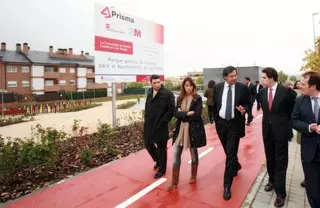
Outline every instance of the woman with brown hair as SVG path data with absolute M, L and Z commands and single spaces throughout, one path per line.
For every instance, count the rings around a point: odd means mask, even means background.
M 201 115 L 203 103 L 202 102 L 202 97 L 197 94 L 196 89 L 196 85 L 190 77 L 186 77 L 183 81 L 180 94 L 177 99 L 177 103 L 175 111 L 175 117 L 177 118 L 176 127 L 173 137 L 174 155 L 174 159 L 172 173 L 172 180 L 168 187 L 168 191 L 170 191 L 175 188 L 176 188 L 179 182 L 179 176 L 181 161 L 181 156 L 183 149 L 190 149 L 191 156 L 192 160 L 191 167 L 191 177 L 189 181 L 190 184 L 195 183 L 196 181 L 198 166 L 199 161 L 197 148 L 202 147 L 206 145 L 206 138 L 204 126 Z

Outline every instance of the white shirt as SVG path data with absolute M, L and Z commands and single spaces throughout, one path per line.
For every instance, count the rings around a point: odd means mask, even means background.
M 229 84 L 226 82 L 225 81 L 224 85 L 221 103 L 221 108 L 219 112 L 219 116 L 224 119 L 225 119 L 226 111 L 227 100 L 227 96 L 229 88 Z M 235 85 L 233 85 L 231 86 L 232 94 L 232 109 L 231 113 L 232 112 L 231 116 L 232 120 L 234 117 L 235 101 Z
M 256 92 L 259 93 L 259 89 L 260 85 L 259 83 L 256 88 Z
M 158 92 L 159 91 L 153 90 L 153 99 L 155 97 Z
M 271 87 L 272 89 L 273 101 L 275 96 L 275 95 L 278 84 L 277 81 L 273 87 Z M 268 101 L 269 99 L 270 89 L 268 86 Z

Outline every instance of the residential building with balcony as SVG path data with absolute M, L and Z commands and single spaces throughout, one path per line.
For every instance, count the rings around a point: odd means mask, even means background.
M 1 43 L 0 56 L 0 89 L 4 89 L 10 92 L 15 92 L 19 94 L 40 94 L 63 91 L 81 91 L 101 89 L 107 89 L 107 84 L 99 84 L 95 82 L 95 76 L 94 57 L 81 51 L 81 54 L 74 54 L 72 48 L 66 49 L 58 49 L 56 52 L 51 45 L 48 51 L 32 51 L 26 42 L 22 45 L 18 43 L 15 50 L 7 50 L 6 43 Z

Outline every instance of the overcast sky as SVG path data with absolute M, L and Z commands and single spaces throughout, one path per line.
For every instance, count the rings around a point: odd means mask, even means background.
M 271 66 L 291 74 L 297 73 L 302 64 L 301 60 L 306 49 L 313 47 L 312 13 L 320 12 L 320 0 L 270 0 L 266 1 L 258 0 L 148 0 L 128 0 L 108 1 L 100 0 L 96 1 L 90 0 L 1 0 L 0 19 L 0 42 L 7 42 L 7 48 L 14 49 L 16 43 L 28 42 L 32 50 L 48 50 L 49 46 L 53 45 L 55 49 L 72 47 L 77 54 L 82 50 L 93 53 L 94 1 L 108 5 L 113 5 L 117 8 L 127 13 L 147 19 L 153 20 L 165 26 L 165 75 L 169 76 L 184 74 L 189 71 L 199 71 L 203 68 L 231 65 L 247 66 L 255 64 L 261 66 Z M 320 15 L 316 15 L 316 34 L 320 37 Z

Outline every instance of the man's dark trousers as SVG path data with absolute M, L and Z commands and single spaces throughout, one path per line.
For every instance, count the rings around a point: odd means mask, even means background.
M 303 168 L 305 175 L 306 185 L 306 189 L 309 203 L 312 208 L 314 207 L 316 208 L 320 207 L 320 147 L 319 142 L 318 144 L 314 159 L 310 162 L 306 162 L 302 161 Z
M 234 119 L 228 121 L 224 119 L 220 119 L 222 120 L 219 120 L 219 125 L 223 126 L 223 127 L 217 131 L 219 138 L 225 152 L 226 156 L 226 165 L 224 177 L 224 187 L 231 187 L 233 180 L 233 178 L 241 167 L 240 163 L 239 165 L 237 154 L 238 154 L 239 143 L 240 139 L 237 135 L 237 126 L 234 120 Z
M 163 172 L 162 173 L 166 172 L 167 162 L 167 141 L 164 142 L 152 143 L 145 144 L 145 146 L 148 152 L 152 158 L 159 166 L 159 172 Z

